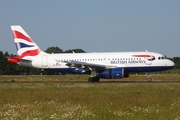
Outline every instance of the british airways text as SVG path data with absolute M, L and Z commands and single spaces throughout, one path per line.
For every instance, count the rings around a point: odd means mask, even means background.
M 135 64 L 142 63 L 140 64 L 144 63 L 145 65 L 146 61 L 144 60 L 128 60 L 130 61 L 122 60 L 114 60 L 109 62 L 111 63 L 109 64 Z

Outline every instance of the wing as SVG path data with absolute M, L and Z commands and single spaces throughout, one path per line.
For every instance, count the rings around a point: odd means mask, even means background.
M 70 67 L 74 67 L 83 69 L 83 72 L 91 71 L 91 73 L 94 72 L 96 72 L 107 69 L 110 68 L 108 69 L 113 68 L 115 68 L 119 66 L 110 65 L 106 65 L 91 63 L 76 61 L 63 61 L 68 64 L 65 64 Z

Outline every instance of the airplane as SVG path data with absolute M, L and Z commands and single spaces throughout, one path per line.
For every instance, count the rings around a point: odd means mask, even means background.
M 145 51 L 141 52 L 111 52 L 89 53 L 55 53 L 51 54 L 43 52 L 38 46 L 24 30 L 21 26 L 17 25 L 10 26 L 11 27 L 18 55 L 8 58 L 8 62 L 16 64 L 23 66 L 38 68 L 44 70 L 48 70 L 55 71 L 61 73 L 73 73 L 86 74 L 90 74 L 88 81 L 91 82 L 99 82 L 100 78 L 109 79 L 113 79 L 124 78 L 129 77 L 129 73 L 134 72 L 138 73 L 139 72 L 147 72 L 147 82 L 151 82 L 152 80 L 150 76 L 150 72 L 166 70 L 173 68 L 175 64 L 164 55 L 158 53 Z

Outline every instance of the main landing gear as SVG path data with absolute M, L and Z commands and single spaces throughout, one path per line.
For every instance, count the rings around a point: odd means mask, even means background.
M 145 73 L 147 74 L 147 81 L 150 82 L 152 81 L 152 78 L 150 76 L 150 72 Z
M 89 77 L 88 82 L 99 82 L 100 78 L 98 76 L 97 78 L 97 73 L 95 69 L 89 68 L 91 71 L 91 77 Z
M 100 78 L 98 77 L 89 77 L 88 82 L 99 82 Z

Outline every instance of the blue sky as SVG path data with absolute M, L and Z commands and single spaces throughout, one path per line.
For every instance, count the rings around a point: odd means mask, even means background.
M 0 51 L 7 51 L 13 54 L 17 54 L 12 35 L 10 25 L 21 25 L 42 50 L 46 50 L 48 47 L 57 46 L 62 49 L 65 50 L 77 48 L 81 48 L 87 52 L 113 52 L 136 51 L 144 51 L 146 50 L 165 54 L 169 57 L 175 57 L 180 56 L 179 45 L 180 47 L 180 0 L 109 0 L 53 0 L 46 0 L 42 1 L 38 0 L 20 1 L 1 0 L 0 3 L 0 40 L 1 42 L 0 47 Z

